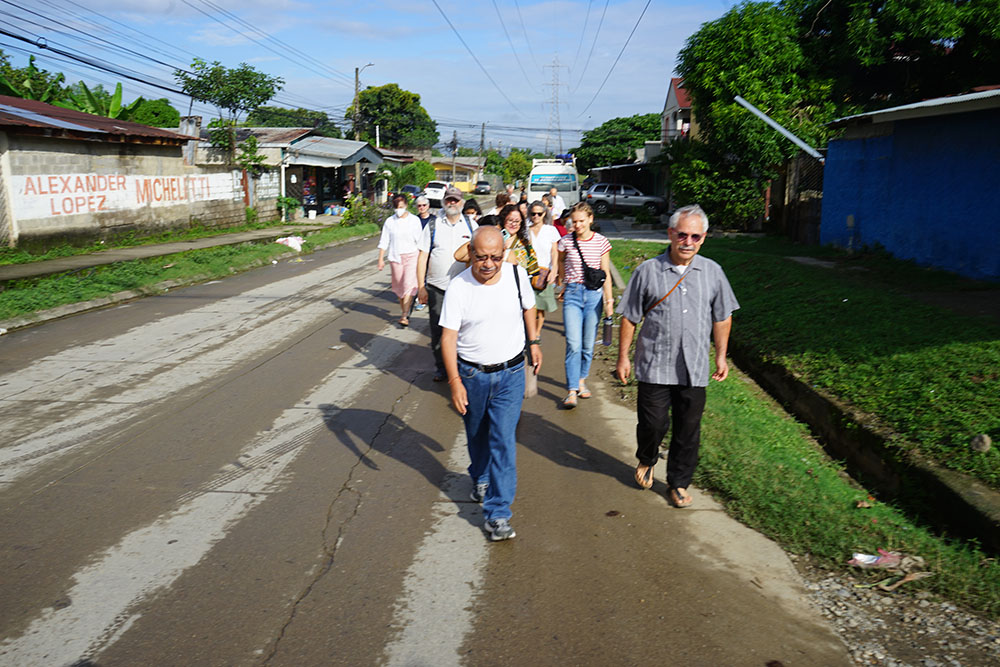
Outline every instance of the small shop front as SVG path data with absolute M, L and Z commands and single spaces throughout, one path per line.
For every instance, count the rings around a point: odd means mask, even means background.
M 335 207 L 342 205 L 351 193 L 364 190 L 370 168 L 382 162 L 382 155 L 368 143 L 324 137 L 306 137 L 285 149 L 282 163 L 284 195 L 298 199 L 307 213 L 314 211 L 318 214 L 334 212 Z M 355 164 L 362 173 L 361 183 L 355 183 Z

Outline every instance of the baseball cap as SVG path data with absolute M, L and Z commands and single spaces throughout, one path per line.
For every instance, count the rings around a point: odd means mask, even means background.
M 451 199 L 456 199 L 460 202 L 463 201 L 463 195 L 462 191 L 457 188 L 453 186 L 449 186 L 446 190 L 442 199 L 444 200 Z

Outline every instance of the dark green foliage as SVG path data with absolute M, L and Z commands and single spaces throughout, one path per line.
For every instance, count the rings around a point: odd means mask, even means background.
M 322 135 L 334 138 L 341 138 L 342 134 L 340 129 L 332 122 L 326 113 L 302 108 L 293 109 L 274 106 L 262 106 L 250 112 L 246 120 L 246 125 L 253 127 L 309 127 L 313 128 Z
M 66 77 L 61 73 L 51 73 L 35 66 L 35 56 L 30 56 L 28 66 L 23 68 L 15 68 L 10 64 L 8 56 L 0 51 L 0 94 L 49 103 L 53 103 L 63 100 L 67 95 L 68 89 L 62 85 Z
M 579 171 L 585 172 L 594 167 L 626 163 L 635 156 L 635 149 L 642 147 L 645 141 L 659 140 L 661 132 L 661 116 L 657 113 L 648 113 L 629 117 L 613 118 L 593 129 L 583 133 L 580 146 L 570 150 L 576 157 Z
M 369 87 L 359 93 L 358 100 L 358 117 L 355 124 L 362 140 L 375 144 L 376 126 L 378 126 L 382 145 L 400 148 L 429 148 L 439 141 L 436 124 L 421 105 L 419 95 L 402 89 L 395 82 L 377 87 Z M 350 106 L 344 117 L 354 122 L 354 107 Z
M 180 123 L 180 112 L 172 106 L 166 98 L 162 98 L 150 100 L 140 97 L 132 113 L 131 121 L 154 127 L 167 128 L 177 128 Z

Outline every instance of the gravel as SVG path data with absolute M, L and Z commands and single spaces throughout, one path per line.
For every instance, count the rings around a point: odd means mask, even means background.
M 834 572 L 815 564 L 806 557 L 790 555 L 803 578 L 810 601 L 832 625 L 848 648 L 856 664 L 892 667 L 942 667 L 1000 665 L 1000 623 L 962 609 L 951 603 L 942 601 L 926 591 L 911 592 L 901 588 L 891 593 L 867 588 L 855 588 L 862 581 L 849 573 Z

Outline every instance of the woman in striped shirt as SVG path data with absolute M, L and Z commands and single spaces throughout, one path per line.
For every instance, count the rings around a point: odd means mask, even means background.
M 578 398 L 591 398 L 591 393 L 585 382 L 591 366 L 597 329 L 601 311 L 609 318 L 613 312 L 612 284 L 610 278 L 610 243 L 606 237 L 591 230 L 593 211 L 589 204 L 582 202 L 573 207 L 571 215 L 573 230 L 558 241 L 560 283 L 565 287 L 559 298 L 563 302 L 564 324 L 566 340 L 565 368 L 568 392 L 562 403 L 565 408 L 576 407 Z M 584 286 L 584 264 L 594 269 L 600 268 L 605 274 L 605 280 L 601 288 L 590 290 Z

